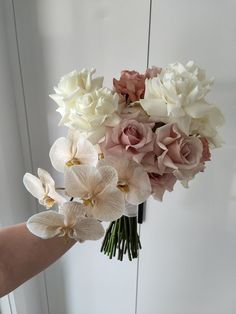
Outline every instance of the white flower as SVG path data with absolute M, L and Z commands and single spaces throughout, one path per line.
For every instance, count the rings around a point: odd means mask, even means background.
M 212 147 L 218 147 L 222 146 L 223 141 L 219 135 L 216 129 L 224 124 L 224 118 L 222 114 L 218 108 L 214 107 L 215 108 L 211 108 L 207 113 L 207 109 L 203 114 L 197 115 L 192 120 L 190 126 L 190 134 L 199 134 L 202 136 L 207 138 Z
M 216 128 L 222 124 L 224 119 L 220 111 L 213 105 L 208 103 L 204 98 L 209 91 L 213 83 L 213 79 L 207 79 L 204 71 L 197 66 L 194 62 L 190 61 L 185 66 L 180 63 L 171 64 L 164 68 L 159 76 L 145 81 L 146 87 L 144 99 L 140 101 L 143 108 L 154 120 L 166 122 L 176 122 L 181 130 L 187 134 L 187 135 L 197 133 L 208 138 L 208 139 L 212 144 L 217 133 Z M 200 118 L 202 124 L 204 120 L 204 128 L 198 124 L 197 130 L 195 120 Z M 208 122 L 211 121 L 211 132 L 205 132 Z
M 67 200 L 55 191 L 55 183 L 54 181 L 48 172 L 44 170 L 39 168 L 38 171 L 38 177 L 35 176 L 29 173 L 26 173 L 23 178 L 23 182 L 27 190 L 35 197 L 40 201 L 38 202 L 47 208 L 53 207 L 52 206 L 56 203 L 60 205 L 61 205 Z
M 143 167 L 135 162 L 135 161 L 120 157 L 106 156 L 104 160 L 99 161 L 98 166 L 102 166 L 107 165 L 111 166 L 115 168 L 118 174 L 118 181 L 117 186 L 123 193 L 127 202 L 134 205 L 137 205 L 145 201 L 151 194 L 151 187 L 149 178 L 146 172 Z
M 125 207 L 123 195 L 117 187 L 118 176 L 116 170 L 109 166 L 100 167 L 99 169 L 86 165 L 81 165 L 79 166 L 74 166 L 66 169 L 65 176 L 65 183 L 66 191 L 69 196 L 81 199 L 86 207 L 87 214 L 100 220 L 107 221 L 115 220 L 122 216 Z
M 67 138 L 63 137 L 57 139 L 51 147 L 49 155 L 53 166 L 56 170 L 60 172 L 64 172 L 65 167 L 69 167 L 74 165 L 87 164 L 96 166 L 98 158 L 98 154 L 96 148 L 86 139 L 81 135 L 79 131 L 69 130 Z
M 104 234 L 104 230 L 100 222 L 93 218 L 87 218 L 85 212 L 84 206 L 76 202 L 66 202 L 63 206 L 59 211 L 59 213 L 52 210 L 42 212 L 35 215 L 30 218 L 27 222 L 27 226 L 30 232 L 39 237 L 45 239 L 51 238 L 56 236 L 75 239 L 76 240 L 82 242 L 86 240 L 97 240 L 101 238 Z
M 105 135 L 105 126 L 114 126 L 119 123 L 120 119 L 116 111 L 118 107 L 119 98 L 118 95 L 107 88 L 101 88 L 89 93 L 78 96 L 76 102 L 76 106 L 71 110 L 66 123 L 65 124 L 71 128 L 78 129 L 86 134 L 91 142 L 95 144 Z
M 54 87 L 56 94 L 50 95 L 50 96 L 60 107 L 56 110 L 63 116 L 59 124 L 61 125 L 67 122 L 70 111 L 72 109 L 75 107 L 77 97 L 80 95 L 91 92 L 102 87 L 103 81 L 103 77 L 98 77 L 94 79 L 92 77 L 96 70 L 94 69 L 88 70 L 84 69 L 80 72 L 76 71 L 73 71 L 62 77 L 57 87 Z

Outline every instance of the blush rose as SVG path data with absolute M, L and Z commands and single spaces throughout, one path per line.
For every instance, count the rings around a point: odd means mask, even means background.
M 100 145 L 101 149 L 104 154 L 108 154 L 117 155 L 121 153 L 126 153 L 126 157 L 135 157 L 136 162 L 143 157 L 146 153 L 153 150 L 153 145 L 154 133 L 152 132 L 152 128 L 153 124 L 147 124 L 139 122 L 133 119 L 128 119 L 121 122 L 121 123 L 113 128 L 107 128 L 106 136 L 104 141 Z

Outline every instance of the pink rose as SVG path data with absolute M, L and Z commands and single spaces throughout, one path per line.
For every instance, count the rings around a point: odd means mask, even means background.
M 158 76 L 161 72 L 162 68 L 157 68 L 159 67 L 152 66 L 152 68 L 148 68 L 145 73 L 145 78 L 150 79 L 151 79 Z
M 105 139 L 100 145 L 101 149 L 104 154 L 111 154 L 116 155 L 120 153 L 126 153 L 131 158 L 135 156 L 136 162 L 147 152 L 153 150 L 153 143 L 154 133 L 152 132 L 152 128 L 153 124 L 145 124 L 132 119 L 128 119 L 121 122 L 121 123 L 113 128 L 107 128 Z
M 144 97 L 145 85 L 145 76 L 135 71 L 134 71 L 125 70 L 121 72 L 121 76 L 119 80 L 113 79 L 113 82 L 114 90 L 129 103 L 130 102 L 138 101 L 140 99 Z
M 156 130 L 156 138 L 154 142 L 154 151 L 146 154 L 143 158 L 141 162 L 145 168 L 149 172 L 154 172 L 162 175 L 167 172 L 171 172 L 185 170 L 191 170 L 197 167 L 201 161 L 203 149 L 202 143 L 200 139 L 196 137 L 186 135 L 178 129 L 177 124 L 166 124 Z
M 200 138 L 201 141 L 203 146 L 203 151 L 201 161 L 201 162 L 205 163 L 204 162 L 212 160 L 211 159 L 211 153 L 210 153 L 208 140 L 205 138 Z
M 166 173 L 162 175 L 155 173 L 148 173 L 152 189 L 152 194 L 155 199 L 162 201 L 165 191 L 169 191 L 169 192 L 173 191 L 173 188 L 177 180 L 175 176 L 171 173 Z

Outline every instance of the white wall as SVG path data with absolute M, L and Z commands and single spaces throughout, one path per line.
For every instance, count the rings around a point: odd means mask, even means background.
M 233 0 L 220 1 L 203 0 L 195 1 L 153 0 L 151 18 L 150 63 L 161 66 L 177 60 L 183 62 L 193 59 L 217 79 L 210 99 L 220 104 L 228 122 L 222 132 L 226 142 L 223 149 L 215 151 L 205 173 L 198 176 L 187 191 L 178 185 L 172 194 L 167 195 L 163 204 L 149 200 L 145 221 L 141 229 L 143 248 L 139 263 L 109 261 L 99 252 L 100 242 L 76 246 L 46 272 L 47 289 L 43 289 L 43 279 L 38 280 L 40 288 L 32 288 L 32 296 L 37 296 L 36 291 L 41 291 L 38 304 L 30 314 L 47 314 L 47 298 L 49 299 L 49 314 L 106 314 L 110 313 L 139 314 L 234 314 L 236 310 L 236 251 L 235 247 L 236 231 L 235 197 L 236 193 L 235 164 L 236 142 L 234 135 L 236 114 L 235 99 L 236 68 L 235 64 L 236 46 L 235 36 L 236 22 L 234 15 L 236 4 Z M 1 53 L 5 57 L 0 65 L 1 73 L 7 73 L 9 57 L 12 70 L 11 75 L 0 77 L 5 97 L 3 104 L 13 104 L 4 106 L 4 118 L 0 126 L 5 133 L 8 127 L 12 145 L 1 135 L 1 144 L 7 156 L 11 153 L 14 167 L 1 167 L 1 171 L 11 170 L 11 181 L 4 186 L 4 195 L 9 192 L 9 186 L 13 185 L 18 194 L 20 212 L 27 217 L 33 209 L 33 205 L 26 210 L 26 198 L 21 182 L 24 169 L 36 171 L 38 166 L 51 170 L 48 154 L 51 143 L 66 130 L 57 127 L 59 116 L 55 113 L 56 105 L 47 97 L 61 75 L 75 68 L 96 67 L 99 74 L 105 75 L 105 83 L 110 85 L 113 77 L 117 77 L 121 69 L 128 68 L 143 71 L 146 65 L 148 47 L 149 1 L 145 0 L 69 0 L 65 1 L 49 0 L 18 0 L 11 3 L 5 0 L 5 10 L 7 18 L 0 29 L 7 31 L 2 35 L 4 42 L 0 42 Z M 5 123 L 6 119 L 17 121 L 13 127 Z M 7 222 L 12 223 L 16 217 L 14 210 L 12 216 Z M 13 84 L 15 99 L 10 91 Z M 15 202 L 10 206 L 7 202 L 6 207 L 14 208 Z M 19 130 L 23 149 L 21 152 Z
M 199 174 L 191 184 L 189 190 L 185 190 L 178 184 L 174 192 L 166 196 L 162 204 L 149 200 L 146 221 L 141 230 L 143 249 L 140 261 L 138 309 L 138 314 L 232 314 L 236 312 L 236 210 L 236 139 L 235 135 L 236 105 L 236 42 L 235 38 L 236 24 L 235 15 L 236 1 L 204 1 L 184 0 L 180 1 L 166 0 L 164 1 L 153 1 L 150 58 L 150 64 L 166 64 L 175 60 L 183 62 L 191 58 L 204 67 L 208 73 L 216 78 L 214 87 L 208 98 L 220 106 L 226 118 L 226 124 L 221 133 L 225 141 L 224 147 L 212 153 L 212 162 L 208 164 L 204 174 Z

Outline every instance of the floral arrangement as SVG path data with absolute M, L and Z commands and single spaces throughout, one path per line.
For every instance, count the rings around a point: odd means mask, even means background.
M 113 90 L 103 87 L 103 77 L 94 78 L 95 70 L 74 71 L 62 77 L 51 98 L 57 103 L 61 119 L 59 125 L 66 125 L 69 129 L 67 136 L 58 138 L 52 146 L 49 155 L 53 167 L 64 175 L 64 188 L 58 188 L 49 173 L 38 168 L 38 177 L 26 173 L 23 180 L 26 188 L 47 210 L 36 214 L 28 220 L 27 227 L 35 235 L 44 239 L 57 236 L 82 242 L 86 240 L 97 240 L 104 236 L 103 220 L 110 222 L 104 238 L 101 250 L 111 258 L 115 255 L 121 261 L 126 253 L 130 260 L 137 257 L 141 246 L 137 228 L 138 205 L 143 204 L 151 195 L 161 202 L 165 191 L 172 191 L 177 181 L 188 187 L 188 182 L 194 178 L 197 173 L 204 171 L 205 163 L 211 159 L 210 149 L 221 146 L 222 142 L 216 129 L 224 123 L 223 115 L 215 105 L 208 102 L 205 98 L 213 83 L 213 78 L 208 79 L 204 71 L 191 61 L 184 65 L 177 63 L 171 64 L 164 68 L 151 67 L 143 74 L 133 71 L 122 71 L 119 80 L 113 78 Z M 58 210 L 50 209 L 56 203 Z

